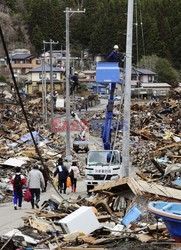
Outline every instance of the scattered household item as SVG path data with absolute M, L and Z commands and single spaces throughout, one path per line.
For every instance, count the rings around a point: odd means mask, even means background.
M 141 211 L 135 206 L 133 206 L 124 217 L 121 222 L 121 224 L 125 225 L 126 226 L 127 226 L 132 222 L 137 220 L 141 214 Z
M 172 180 L 172 184 L 179 186 L 181 186 L 181 179 L 177 179 L 173 181 Z
M 83 206 L 78 209 L 64 218 L 58 221 L 62 229 L 65 233 L 71 233 L 76 231 L 86 233 L 84 234 L 89 234 L 94 231 L 100 227 L 100 225 L 91 207 L 89 207 Z

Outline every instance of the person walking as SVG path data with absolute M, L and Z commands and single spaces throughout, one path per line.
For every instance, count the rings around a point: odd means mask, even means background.
M 21 210 L 22 204 L 22 199 L 23 195 L 22 190 L 23 185 L 25 185 L 26 181 L 25 177 L 20 173 L 20 167 L 16 167 L 16 174 L 12 177 L 11 182 L 13 185 L 13 197 L 14 209 L 17 210 L 17 204 L 18 202 L 18 206 Z
M 73 160 L 72 165 L 69 171 L 69 176 L 71 180 L 72 188 L 72 192 L 76 192 L 77 183 L 77 179 L 80 174 L 79 169 L 78 169 L 76 161 L 74 161 Z
M 64 194 L 66 194 L 66 190 L 67 186 L 66 184 L 68 175 L 68 171 L 66 167 L 63 163 L 63 161 L 61 157 L 58 161 L 58 163 L 55 173 L 54 171 L 54 176 L 55 178 L 58 173 L 59 189 L 61 194 L 62 192 L 62 190 L 64 190 Z
M 40 187 L 43 191 L 45 187 L 45 183 L 44 178 L 42 172 L 38 169 L 38 165 L 36 163 L 33 167 L 33 169 L 29 172 L 27 180 L 27 187 L 29 188 L 32 195 L 31 205 L 34 210 L 34 206 L 35 204 L 36 208 L 39 208 L 38 202 L 40 201 Z
M 40 170 L 43 175 L 45 183 L 45 186 L 43 190 L 42 191 L 42 192 L 46 192 L 47 188 L 48 181 L 50 178 L 49 171 L 48 167 L 45 166 L 45 167 L 40 167 Z M 44 168 L 46 167 L 46 169 Z
M 78 109 L 79 117 L 81 117 L 81 105 L 78 105 Z
M 87 112 L 88 109 L 88 99 L 85 104 L 85 108 Z

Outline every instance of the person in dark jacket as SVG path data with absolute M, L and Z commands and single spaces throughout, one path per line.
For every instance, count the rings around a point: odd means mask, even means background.
M 58 173 L 59 186 L 60 192 L 61 194 L 63 189 L 64 191 L 64 195 L 66 192 L 67 185 L 66 184 L 68 175 L 69 175 L 68 171 L 65 165 L 63 164 L 63 160 L 60 158 L 58 161 L 58 165 L 56 171 L 54 173 L 54 178 Z
M 119 48 L 118 45 L 116 45 L 114 46 L 114 50 L 112 50 L 112 52 L 108 55 L 107 60 L 110 62 L 118 62 L 119 63 L 121 59 L 120 54 L 118 52 Z

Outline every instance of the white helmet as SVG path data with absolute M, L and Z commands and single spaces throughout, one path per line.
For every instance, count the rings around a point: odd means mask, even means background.
M 114 49 L 119 49 L 119 46 L 118 45 L 114 45 Z

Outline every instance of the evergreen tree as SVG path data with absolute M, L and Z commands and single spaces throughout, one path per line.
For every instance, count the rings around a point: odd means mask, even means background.
M 38 27 L 38 23 L 33 30 L 32 35 L 32 43 L 33 43 L 35 47 L 37 52 L 40 53 L 41 53 L 42 49 L 42 46 L 44 38 L 43 34 L 39 26 Z

